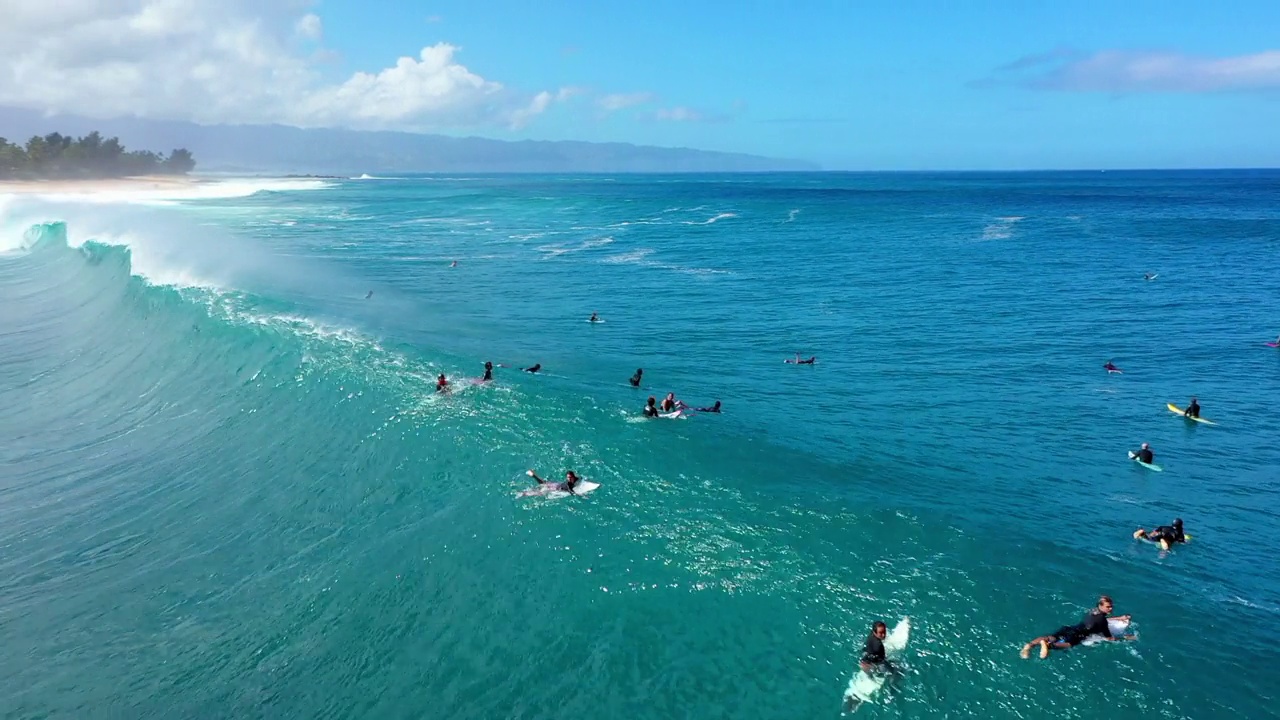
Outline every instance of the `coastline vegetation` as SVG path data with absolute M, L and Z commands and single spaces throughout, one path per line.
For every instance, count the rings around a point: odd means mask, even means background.
M 99 132 L 95 131 L 76 139 L 56 132 L 43 136 L 33 136 L 23 145 L 9 142 L 6 138 L 0 137 L 0 179 L 90 179 L 115 178 L 148 175 L 185 175 L 194 169 L 196 162 L 188 150 L 179 148 L 166 155 L 147 150 L 128 151 L 116 137 L 104 139 Z

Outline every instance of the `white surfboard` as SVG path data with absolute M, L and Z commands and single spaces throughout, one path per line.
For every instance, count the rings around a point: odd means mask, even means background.
M 884 684 L 885 678 L 884 674 L 869 675 L 858 666 L 854 671 L 844 695 L 845 709 L 850 712 L 854 711 L 864 702 L 868 702 Z M 909 617 L 904 617 L 888 634 L 883 642 L 887 659 L 894 659 L 901 655 L 909 639 L 910 627 Z
M 1130 618 L 1108 618 L 1108 626 L 1113 637 L 1120 637 L 1127 633 L 1131 623 Z M 1085 638 L 1081 641 L 1081 646 L 1091 646 L 1105 641 L 1103 637 L 1099 635 L 1093 635 Z
M 545 497 L 549 499 L 556 499 L 568 497 L 572 494 L 563 489 L 563 483 L 544 483 L 518 493 L 517 497 Z M 585 495 L 600 487 L 599 483 L 581 480 L 574 489 L 573 495 Z

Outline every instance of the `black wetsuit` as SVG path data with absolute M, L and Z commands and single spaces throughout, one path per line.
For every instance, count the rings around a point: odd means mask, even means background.
M 1185 535 L 1182 530 L 1171 526 L 1159 526 L 1146 535 L 1147 540 L 1158 543 L 1163 540 L 1171 543 L 1181 543 L 1186 542 Z
M 643 412 L 645 417 L 659 417 L 659 412 L 658 408 L 654 405 L 646 405 Z
M 492 381 L 492 367 L 486 367 L 481 381 Z
M 642 376 L 641 373 L 637 373 L 630 378 L 629 382 L 631 386 L 636 387 L 640 386 Z
M 1185 412 L 1185 416 L 1193 418 L 1200 418 L 1200 407 L 1198 403 L 1193 401 L 1187 408 Z
M 525 372 L 534 373 L 538 373 L 541 369 L 541 364 L 535 364 L 535 365 L 524 369 Z
M 1079 627 L 1081 634 L 1081 638 L 1097 635 L 1108 638 L 1112 637 L 1111 631 L 1107 621 L 1107 614 L 1095 608 L 1088 613 L 1081 622 Z
M 1136 452 L 1136 459 L 1144 463 L 1151 464 L 1153 463 L 1154 456 L 1152 451 L 1146 447 Z
M 861 662 L 878 667 L 883 667 L 886 663 L 886 655 L 883 641 L 873 633 L 868 637 L 864 646 L 864 650 L 861 658 Z
M 721 411 L 720 406 L 710 406 L 712 407 L 695 408 L 694 411 L 696 412 L 709 413 L 720 413 Z

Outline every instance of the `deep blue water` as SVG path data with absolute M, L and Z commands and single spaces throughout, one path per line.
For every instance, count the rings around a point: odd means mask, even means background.
M 1263 346 L 1280 332 L 1280 172 L 827 175 L 512 176 L 241 184 L 237 196 L 166 203 L 0 197 L 0 647 L 0 717 L 833 718 L 871 621 L 913 618 L 905 679 L 859 717 L 1274 718 L 1280 641 L 1277 504 L 1280 493 L 1280 351 Z M 1139 641 L 1019 660 L 1021 642 L 1076 620 L 1104 592 L 1135 618 Z M 518 498 L 528 467 L 557 478 L 568 468 L 602 484 L 591 496 L 558 500 Z M 697 406 L 720 398 L 726 412 L 676 421 L 639 419 L 643 397 L 671 392 Z M 1130 534 L 1182 516 L 1195 540 L 1166 554 Z M 1194 395 L 1217 426 L 1193 425 L 1164 409 Z M 1144 440 L 1166 471 L 1152 474 L 1125 459 Z M 485 359 L 504 364 L 491 386 L 471 385 Z M 455 380 L 452 395 L 433 392 L 438 372 Z M 795 352 L 819 357 L 816 366 L 783 365 Z M 625 385 L 637 366 L 646 370 L 643 391 Z

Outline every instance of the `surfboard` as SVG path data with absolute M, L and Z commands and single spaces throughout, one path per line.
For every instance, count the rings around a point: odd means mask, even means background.
M 844 705 L 847 712 L 856 711 L 861 704 L 870 700 L 883 685 L 886 679 L 884 674 L 869 675 L 858 666 L 854 670 L 844 695 Z M 894 659 L 900 657 L 908 642 L 910 630 L 910 617 L 904 617 L 888 634 L 883 642 L 887 659 Z
M 666 413 L 660 413 L 659 416 L 660 418 L 669 419 L 685 419 L 684 410 L 677 410 L 672 412 Z
M 605 323 L 606 321 L 602 319 L 592 320 L 589 319 L 585 321 L 585 322 L 593 324 L 598 324 Z
M 552 483 L 548 482 L 518 493 L 517 497 L 545 497 L 549 499 L 556 499 L 568 497 L 572 494 L 563 489 L 563 483 Z M 598 483 L 585 480 L 581 480 L 574 489 L 574 495 L 585 495 L 600 487 Z
M 1280 343 L 1270 342 L 1266 342 L 1265 345 L 1272 348 L 1280 348 Z
M 1145 278 L 1145 279 L 1149 281 L 1158 278 L 1159 274 L 1157 273 Z
M 1129 458 L 1138 464 L 1148 469 L 1158 472 L 1162 472 L 1163 468 L 1158 465 L 1146 463 L 1139 460 L 1134 452 L 1130 451 L 1128 453 Z
M 1171 403 L 1167 403 L 1166 406 L 1171 412 L 1178 415 L 1182 415 L 1185 419 L 1209 425 L 1216 425 L 1216 423 L 1205 418 L 1189 417 L 1183 416 L 1184 410 Z
M 1120 637 L 1126 634 L 1131 624 L 1130 618 L 1108 618 L 1108 627 L 1113 637 Z M 1106 641 L 1101 635 L 1092 635 L 1083 639 L 1080 644 L 1083 646 L 1090 646 Z

